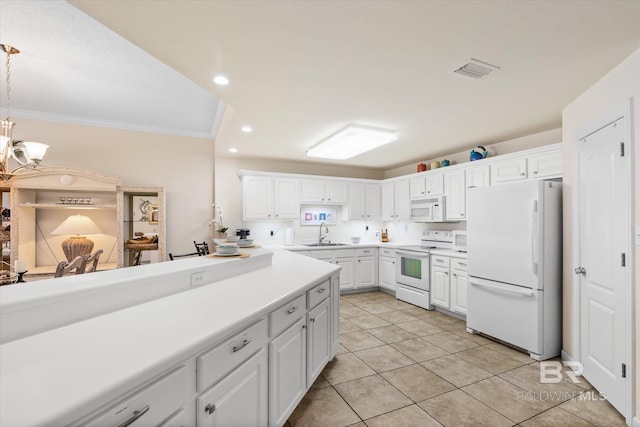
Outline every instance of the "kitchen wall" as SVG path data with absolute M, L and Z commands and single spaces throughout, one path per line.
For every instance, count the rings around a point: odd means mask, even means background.
M 185 253 L 193 251 L 193 240 L 201 241 L 209 237 L 210 230 L 207 223 L 211 215 L 210 207 L 213 195 L 214 157 L 213 140 L 169 135 L 165 135 L 101 127 L 16 118 L 14 138 L 39 141 L 51 145 L 44 160 L 45 166 L 67 167 L 87 169 L 111 176 L 119 176 L 121 185 L 140 186 L 164 186 L 166 193 L 167 217 L 167 252 Z
M 490 157 L 516 152 L 547 145 L 557 143 L 562 141 L 562 129 L 559 128 L 550 130 L 488 145 L 483 145 L 487 150 Z M 451 161 L 451 165 L 469 162 L 469 149 L 464 151 L 450 154 L 442 157 L 423 160 L 385 171 L 384 178 L 390 178 L 410 174 L 416 172 L 417 164 L 421 162 L 428 164 L 435 160 L 440 161 L 446 158 Z
M 573 136 L 576 131 L 611 111 L 624 105 L 633 97 L 631 129 L 632 130 L 631 153 L 634 153 L 632 168 L 635 188 L 632 193 L 635 223 L 633 227 L 634 233 L 640 226 L 640 198 L 638 194 L 640 187 L 640 175 L 637 171 L 640 161 L 639 131 L 640 127 L 640 48 L 611 71 L 563 110 L 563 126 L 564 188 L 563 199 L 564 221 L 564 268 L 563 273 L 564 295 L 563 318 L 563 349 L 570 355 L 576 354 L 579 348 L 579 315 L 574 300 L 574 284 L 572 240 L 573 211 L 572 206 L 573 178 Z M 640 416 L 640 341 L 637 336 L 640 331 L 640 293 L 638 289 L 640 285 L 640 250 L 635 245 L 635 270 L 633 287 L 634 291 L 633 313 L 635 326 L 635 416 L 638 423 Z

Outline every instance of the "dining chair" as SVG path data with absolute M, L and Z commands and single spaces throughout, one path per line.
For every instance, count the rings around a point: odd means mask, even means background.
M 177 258 L 190 257 L 199 256 L 203 256 L 203 254 L 199 252 L 192 252 L 194 253 L 182 254 L 175 254 L 169 253 L 168 255 L 171 261 Z
M 66 274 L 73 272 L 77 275 L 78 274 L 82 274 L 85 272 L 86 262 L 84 256 L 78 256 L 70 262 L 63 261 L 58 264 L 54 275 L 54 278 L 62 277 Z
M 195 241 L 194 240 L 194 244 L 198 253 L 202 256 L 205 255 L 209 255 L 210 253 L 208 244 L 206 242 L 198 243 Z
M 99 260 L 100 255 L 105 251 L 101 249 L 90 255 L 85 255 L 85 273 L 89 273 L 97 271 L 97 267 Z

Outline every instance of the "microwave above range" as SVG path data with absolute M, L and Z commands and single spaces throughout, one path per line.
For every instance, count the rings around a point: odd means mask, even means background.
M 446 222 L 445 207 L 445 196 L 433 196 L 433 197 L 417 200 L 412 200 L 410 203 L 410 219 L 414 222 Z

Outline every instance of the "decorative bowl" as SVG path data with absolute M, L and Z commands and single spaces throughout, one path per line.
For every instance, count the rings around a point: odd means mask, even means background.
M 351 241 L 353 244 L 357 244 L 359 243 L 361 238 L 359 237 L 353 236 L 355 237 L 351 237 Z
M 234 254 L 236 253 L 238 249 L 238 245 L 233 243 L 226 243 L 216 246 L 216 253 L 218 254 L 225 255 Z
M 237 243 L 239 247 L 249 247 L 253 246 L 253 240 L 251 239 L 239 239 Z

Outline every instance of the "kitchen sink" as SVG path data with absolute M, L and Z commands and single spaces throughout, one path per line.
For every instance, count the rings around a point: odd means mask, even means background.
M 316 243 L 304 244 L 304 246 L 315 247 L 336 246 L 340 246 L 347 245 L 344 243 L 328 243 L 330 242 L 324 243 L 325 242 L 321 243 Z

